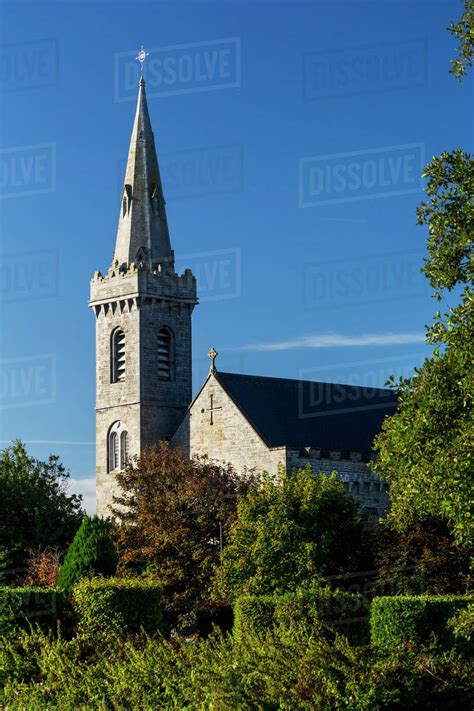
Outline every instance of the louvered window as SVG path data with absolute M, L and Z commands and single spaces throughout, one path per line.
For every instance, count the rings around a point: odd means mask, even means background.
M 173 344 L 173 339 L 172 332 L 167 327 L 160 329 L 158 336 L 158 376 L 160 380 L 172 380 L 173 378 L 174 365 Z
M 120 452 L 121 452 L 120 456 L 121 460 L 121 469 L 124 470 L 126 465 L 126 463 L 128 456 L 128 432 L 124 430 L 121 434 L 121 448 Z
M 118 469 L 119 461 L 119 453 L 118 432 L 114 431 L 110 433 L 109 442 L 109 470 L 113 471 Z
M 125 380 L 126 368 L 125 334 L 121 329 L 117 329 L 112 333 L 111 354 L 111 382 L 117 382 Z

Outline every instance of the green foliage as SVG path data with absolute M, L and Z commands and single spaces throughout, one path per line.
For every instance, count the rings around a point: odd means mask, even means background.
M 454 646 L 454 636 L 447 622 L 461 609 L 466 608 L 473 599 L 473 596 L 438 595 L 378 597 L 372 601 L 370 617 L 371 640 L 374 645 L 396 647 L 405 641 L 417 645 L 433 642 L 433 634 L 438 644 L 448 648 Z
M 433 324 L 428 331 L 428 340 L 436 347 L 432 357 L 426 360 L 411 379 L 399 380 L 399 406 L 395 414 L 385 419 L 381 432 L 376 438 L 374 446 L 379 455 L 373 469 L 389 483 L 391 507 L 386 521 L 400 531 L 420 520 L 440 517 L 450 524 L 458 544 L 470 545 L 474 535 L 474 515 L 472 502 L 474 366 L 472 345 L 474 341 L 474 295 L 473 286 L 474 264 L 474 161 L 470 155 L 458 150 L 434 159 L 426 168 L 428 202 L 422 204 L 418 211 L 418 222 L 429 227 L 428 256 L 424 269 L 438 299 L 444 298 L 446 290 L 460 295 L 458 304 L 443 315 L 437 313 Z
M 54 626 L 63 607 L 63 598 L 62 593 L 53 589 L 48 590 L 30 587 L 25 588 L 0 586 L 0 635 L 8 635 L 16 632 L 18 627 L 27 627 L 31 624 L 37 623 L 48 626 Z
M 227 544 L 224 549 L 221 567 L 217 569 L 214 584 L 214 594 L 234 601 L 244 594 L 263 595 L 294 590 L 298 587 L 320 581 L 322 577 L 338 576 L 356 568 L 360 552 L 362 527 L 357 515 L 357 504 L 348 493 L 343 483 L 323 474 L 313 474 L 309 467 L 289 476 L 282 472 L 276 477 L 266 477 L 239 502 L 237 520 L 232 526 Z
M 237 639 L 244 639 L 247 634 L 255 632 L 262 633 L 268 632 L 274 627 L 275 619 L 276 595 L 243 595 L 236 600 L 234 606 L 234 633 Z
M 321 623 L 343 632 L 353 641 L 368 641 L 368 604 L 363 596 L 325 588 L 315 588 L 311 589 L 303 589 L 281 595 L 265 596 L 256 596 L 248 595 L 238 598 L 234 607 L 234 634 L 242 639 L 249 631 L 263 633 L 277 626 L 283 629 L 289 629 L 296 626 L 307 629 L 309 633 L 318 629 Z
M 289 631 L 279 630 L 265 634 L 249 633 L 243 641 L 216 633 L 206 640 L 166 641 L 155 639 L 132 641 L 107 640 L 99 650 L 90 652 L 79 638 L 68 642 L 38 633 L 0 641 L 0 705 L 12 711 L 27 709 L 61 709 L 65 711 L 81 708 L 106 709 L 250 709 L 310 711 L 314 709 L 364 711 L 415 709 L 421 711 L 463 711 L 472 708 L 474 701 L 472 685 L 472 662 L 455 652 L 435 654 L 429 650 L 410 651 L 406 649 L 385 653 L 367 648 L 352 648 L 344 637 L 309 634 L 295 626 Z
M 459 80 L 463 78 L 467 69 L 471 67 L 474 57 L 474 0 L 465 0 L 465 10 L 460 21 L 456 23 L 452 23 L 448 29 L 458 40 L 459 44 L 457 50 L 458 58 L 452 61 L 451 73 Z
M 427 179 L 426 192 L 429 200 L 421 203 L 417 210 L 418 224 L 427 226 L 429 231 L 427 244 L 428 254 L 423 270 L 428 278 L 437 300 L 441 300 L 444 288 L 451 292 L 457 285 L 472 285 L 474 270 L 472 237 L 474 232 L 474 213 L 472 203 L 474 192 L 474 161 L 470 154 L 458 149 L 450 153 L 444 152 L 438 157 L 433 157 L 432 161 L 424 168 L 423 178 Z
M 85 516 L 68 550 L 59 572 L 58 585 L 65 590 L 71 590 L 74 584 L 91 573 L 108 576 L 115 573 L 117 565 L 117 557 L 113 543 L 110 537 L 111 524 L 96 516 L 91 517 Z
M 142 578 L 110 578 L 94 577 L 82 579 L 73 589 L 73 605 L 79 619 L 78 629 L 81 634 L 93 641 L 98 641 L 110 636 L 119 636 L 139 633 L 142 629 L 150 634 L 162 629 L 162 587 L 156 580 Z
M 470 603 L 454 615 L 448 622 L 448 626 L 452 631 L 454 638 L 462 644 L 464 642 L 469 643 L 474 640 L 474 603 Z
M 8 577 L 7 569 L 24 568 L 29 549 L 47 546 L 63 547 L 71 541 L 80 523 L 83 513 L 81 509 L 81 497 L 67 492 L 69 476 L 57 456 L 51 455 L 46 463 L 29 457 L 22 442 L 18 441 L 0 453 L 0 509 L 2 513 L 0 520 L 0 570 L 4 570 L 4 577 Z

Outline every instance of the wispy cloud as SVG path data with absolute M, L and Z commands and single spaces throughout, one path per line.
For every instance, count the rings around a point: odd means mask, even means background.
M 94 514 L 96 510 L 96 482 L 95 477 L 88 477 L 79 479 L 71 478 L 69 482 L 69 493 L 81 494 L 83 497 L 83 506 L 88 514 Z
M 86 441 L 64 440 L 22 440 L 23 444 L 36 445 L 66 445 L 91 446 L 95 446 L 96 443 L 93 441 Z M 0 440 L 0 444 L 8 444 L 12 442 L 12 440 Z
M 421 333 L 388 333 L 370 334 L 364 334 L 353 336 L 349 336 L 341 334 L 323 334 L 297 337 L 292 339 L 270 343 L 260 343 L 250 344 L 224 350 L 241 351 L 252 351 L 256 352 L 269 351 L 283 351 L 297 349 L 338 348 L 351 347 L 401 345 L 415 343 L 421 343 L 425 341 L 425 335 Z

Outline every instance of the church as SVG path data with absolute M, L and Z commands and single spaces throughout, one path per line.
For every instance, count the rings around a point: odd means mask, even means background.
M 180 275 L 176 274 L 158 162 L 143 76 L 139 83 L 138 98 L 123 186 L 115 250 L 111 267 L 104 276 L 98 270 L 91 279 L 90 304 L 96 319 L 96 477 L 97 515 L 107 516 L 117 489 L 116 473 L 124 467 L 127 457 L 139 454 L 144 447 L 165 440 L 184 449 L 188 456 L 206 455 L 212 460 L 232 464 L 235 470 L 276 473 L 281 466 L 286 471 L 310 465 L 314 472 L 336 473 L 373 519 L 387 506 L 387 485 L 370 472 L 371 444 L 385 416 L 394 412 L 397 398 L 391 390 L 220 372 L 216 363 L 217 351 L 211 348 L 209 373 L 193 400 L 192 395 L 192 313 L 198 302 L 198 286 L 190 268 Z

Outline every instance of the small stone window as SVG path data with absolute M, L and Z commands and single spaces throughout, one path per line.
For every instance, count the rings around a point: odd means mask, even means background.
M 127 183 L 124 187 L 122 195 L 122 217 L 124 217 L 128 214 L 130 210 L 131 200 L 131 186 Z
M 161 380 L 174 380 L 174 338 L 171 329 L 167 327 L 162 327 L 158 333 L 158 378 Z
M 123 381 L 125 380 L 126 372 L 126 360 L 125 335 L 122 329 L 118 328 L 112 332 L 111 341 L 111 382 L 113 383 Z
M 116 421 L 109 429 L 107 446 L 108 464 L 108 471 L 111 472 L 123 470 L 125 467 L 129 452 L 129 443 L 128 432 L 120 421 Z

